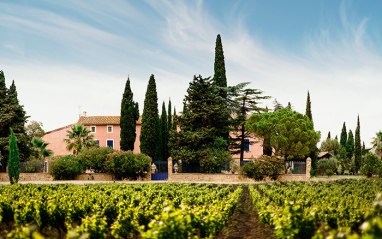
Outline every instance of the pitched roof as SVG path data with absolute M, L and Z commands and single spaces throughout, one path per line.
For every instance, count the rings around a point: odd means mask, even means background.
M 119 125 L 120 123 L 120 116 L 81 116 L 78 121 L 77 124 L 88 125 Z M 137 124 L 141 124 L 141 116 L 140 116 L 136 123 Z

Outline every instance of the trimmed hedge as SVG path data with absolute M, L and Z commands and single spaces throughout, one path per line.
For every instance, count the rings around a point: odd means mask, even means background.
M 114 175 L 116 179 L 120 180 L 125 178 L 135 180 L 140 177 L 144 177 L 149 170 L 151 162 L 151 158 L 141 153 L 135 154 L 131 151 L 117 151 L 106 155 L 107 159 L 106 166 L 105 164 L 106 171 Z
M 107 160 L 107 156 L 108 154 L 116 152 L 117 151 L 110 147 L 93 147 L 95 148 L 86 149 L 82 150 L 82 151 L 78 156 L 78 160 L 85 168 L 89 168 L 95 173 L 107 173 L 107 171 L 105 168 Z
M 49 174 L 53 176 L 55 180 L 73 180 L 75 177 L 83 172 L 83 167 L 78 161 L 77 157 L 74 155 L 66 155 L 62 156 L 58 156 L 52 157 L 49 163 Z

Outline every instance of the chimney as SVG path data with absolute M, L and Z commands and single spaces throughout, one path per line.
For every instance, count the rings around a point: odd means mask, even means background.
M 83 116 L 86 117 L 86 111 L 83 111 Z

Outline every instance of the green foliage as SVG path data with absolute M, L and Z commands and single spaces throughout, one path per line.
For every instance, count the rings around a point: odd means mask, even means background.
M 373 137 L 373 141 L 371 143 L 373 144 L 373 148 L 375 148 L 375 153 L 379 156 L 381 156 L 382 154 L 382 131 L 380 131 L 376 133 L 376 137 Z
M 328 152 L 332 155 L 334 155 L 334 156 L 338 154 L 340 147 L 340 145 L 338 141 L 339 140 L 327 138 L 326 140 L 321 143 L 321 146 L 320 151 L 323 152 Z
M 247 129 L 262 137 L 270 135 L 271 145 L 275 150 L 276 155 L 284 156 L 286 160 L 299 159 L 303 159 L 311 152 L 315 149 L 320 137 L 320 133 L 313 130 L 313 123 L 310 119 L 295 111 L 292 111 L 288 109 L 282 109 L 272 113 L 255 114 L 246 122 Z
M 252 178 L 256 180 L 261 180 L 266 176 L 267 176 L 273 179 L 276 179 L 278 175 L 284 171 L 285 169 L 284 164 L 284 160 L 276 157 L 274 156 L 269 156 L 263 155 L 253 161 L 248 162 L 244 164 L 241 170 L 241 173 L 247 177 Z
M 79 154 L 82 150 L 82 149 L 94 147 L 97 147 L 96 141 L 94 139 L 94 135 L 90 134 L 91 131 L 79 123 L 78 125 L 72 125 L 71 130 L 67 130 L 67 132 L 66 139 L 63 140 L 67 143 L 66 148 L 66 149 L 70 151 L 70 150 L 74 150 L 74 154 Z
M 202 173 L 221 173 L 221 171 L 225 168 L 226 164 L 232 162 L 233 160 L 231 155 L 230 152 L 225 150 L 225 149 L 221 150 L 217 150 L 210 147 L 207 151 L 206 156 L 203 156 L 200 160 L 200 168 Z
M 166 110 L 165 105 L 165 104 L 163 101 L 162 107 L 162 111 L 160 123 L 161 127 L 162 141 L 162 160 L 167 160 L 169 156 L 169 146 L 168 148 L 169 136 L 168 119 Z
M 9 154 L 8 173 L 10 181 L 11 184 L 18 183 L 20 171 L 20 162 L 19 151 L 15 135 L 14 134 L 12 129 L 10 129 L 11 133 L 11 135 L 9 143 Z
M 310 95 L 308 90 L 307 98 L 306 107 L 306 111 L 305 116 L 306 116 L 311 120 L 313 121 L 312 117 L 311 106 Z
M 30 121 L 28 125 L 25 126 L 25 131 L 26 133 L 31 139 L 36 138 L 40 138 L 44 136 L 45 135 L 45 131 L 42 129 L 43 125 L 42 122 L 40 122 L 32 120 L 33 121 Z
M 346 149 L 348 156 L 348 158 L 352 158 L 354 154 L 354 139 L 353 134 L 351 130 L 349 130 L 348 138 L 346 144 Z
M 107 172 L 105 168 L 105 167 L 107 160 L 107 155 L 115 152 L 114 148 L 108 147 L 92 147 L 94 148 L 85 149 L 81 151 L 78 156 L 78 160 L 84 168 L 88 168 L 88 167 L 95 173 L 105 173 Z
M 50 144 L 39 138 L 33 138 L 32 143 L 33 147 L 37 152 L 37 156 L 40 161 L 44 161 L 46 157 L 50 157 L 53 155 L 53 151 L 49 149 L 46 149 L 46 147 Z
M 154 75 L 151 75 L 149 81 L 145 97 L 144 106 L 142 117 L 141 131 L 140 138 L 140 148 L 142 153 L 147 155 L 154 159 L 157 140 L 157 135 L 158 129 L 157 131 L 158 119 L 158 100 L 155 80 Z
M 168 134 L 168 141 L 170 136 L 170 131 L 173 130 L 173 126 L 172 117 L 173 119 L 172 113 L 172 109 L 171 100 L 169 100 L 168 107 L 167 115 L 168 119 L 167 118 Z M 168 151 L 168 155 L 169 157 L 169 153 Z
M 25 129 L 24 127 L 27 120 L 29 118 L 24 110 L 23 105 L 20 105 L 18 100 L 16 87 L 14 81 L 12 83 L 9 89 L 6 88 L 4 72 L 0 70 L 0 151 L 3 156 L 3 160 L 1 163 L 4 172 L 7 165 L 9 156 L 9 142 L 11 134 L 10 129 L 12 127 L 15 137 L 16 135 L 18 145 L 20 160 L 23 161 L 28 159 L 30 154 L 30 147 L 29 149 L 30 140 L 29 136 L 25 133 Z
M 171 157 L 175 160 L 182 160 L 182 162 L 191 163 L 198 163 L 201 158 L 205 156 L 210 143 L 220 136 L 225 139 L 224 135 L 227 129 L 223 129 L 215 122 L 221 122 L 221 113 L 226 106 L 218 103 L 222 101 L 215 86 L 213 86 L 210 78 L 203 78 L 200 76 L 194 76 L 192 83 L 191 81 L 184 100 L 184 110 L 182 115 L 178 118 L 181 130 L 178 132 L 174 130 L 171 134 L 169 145 Z
M 365 158 L 363 167 L 361 169 L 361 173 L 369 178 L 373 175 L 375 174 L 379 174 L 382 172 L 380 172 L 382 165 L 381 159 L 376 155 L 372 153 L 368 153 Z
M 49 174 L 52 175 L 55 180 L 72 180 L 78 175 L 82 173 L 84 168 L 83 167 L 79 162 L 76 156 L 74 155 L 65 155 L 63 156 L 56 156 L 51 158 L 49 162 Z
M 317 164 L 317 170 L 322 173 L 323 173 L 329 177 L 333 175 L 337 170 L 337 164 L 338 160 L 336 158 L 332 157 L 333 158 L 325 159 L 327 158 L 321 159 L 319 160 Z
M 87 238 L 92 239 L 106 238 L 106 236 L 108 232 L 108 226 L 106 221 L 106 217 L 99 215 L 101 214 L 97 214 L 92 216 L 87 216 L 81 220 L 81 225 L 74 228 L 70 226 L 68 228 L 68 238 L 77 239 Z
M 151 164 L 151 158 L 143 154 L 139 153 L 140 154 L 135 154 L 131 151 L 117 151 L 107 155 L 107 161 L 105 167 L 106 171 L 114 175 L 118 179 L 130 179 L 135 180 L 139 178 L 139 177 L 143 178 L 148 171 Z
M 139 110 L 138 103 L 133 101 L 133 94 L 130 85 L 130 79 L 128 78 L 126 83 L 124 92 L 123 97 L 121 103 L 121 110 L 120 125 L 121 129 L 120 134 L 121 139 L 120 144 L 120 149 L 125 151 L 130 150 L 134 150 L 134 145 L 136 137 L 136 122 L 139 117 Z
M 162 131 L 162 127 L 161 125 L 162 123 L 158 115 L 157 122 L 157 137 L 155 147 L 155 154 L 153 160 L 154 161 L 164 161 L 163 156 L 163 142 Z
M 360 124 L 359 117 L 358 115 L 357 122 L 357 127 L 355 133 L 354 149 L 355 163 L 355 168 L 357 172 L 361 168 L 362 162 L 362 151 L 360 135 Z
M 340 144 L 345 147 L 346 147 L 347 138 L 347 134 L 345 122 L 344 121 L 343 126 L 340 137 Z
M 220 34 L 218 34 L 216 40 L 215 54 L 214 71 L 214 84 L 221 87 L 227 87 L 227 83 L 225 66 L 224 55 Z

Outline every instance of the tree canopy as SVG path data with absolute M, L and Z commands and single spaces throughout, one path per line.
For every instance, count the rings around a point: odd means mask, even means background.
M 65 139 L 63 140 L 67 143 L 66 149 L 70 151 L 74 150 L 73 154 L 77 154 L 81 152 L 83 148 L 90 148 L 94 146 L 96 146 L 96 142 L 93 138 L 95 136 L 89 133 L 92 132 L 83 126 L 83 125 L 80 124 L 76 125 L 72 125 L 71 130 L 67 130 L 67 134 Z
M 251 116 L 246 125 L 248 129 L 257 135 L 263 137 L 269 136 L 271 140 L 271 146 L 274 148 L 277 155 L 282 156 L 287 160 L 304 159 L 309 153 L 315 149 L 320 137 L 320 132 L 314 131 L 313 124 L 309 118 L 295 111 L 292 111 L 288 109 L 281 109 L 271 113 L 255 114 Z

